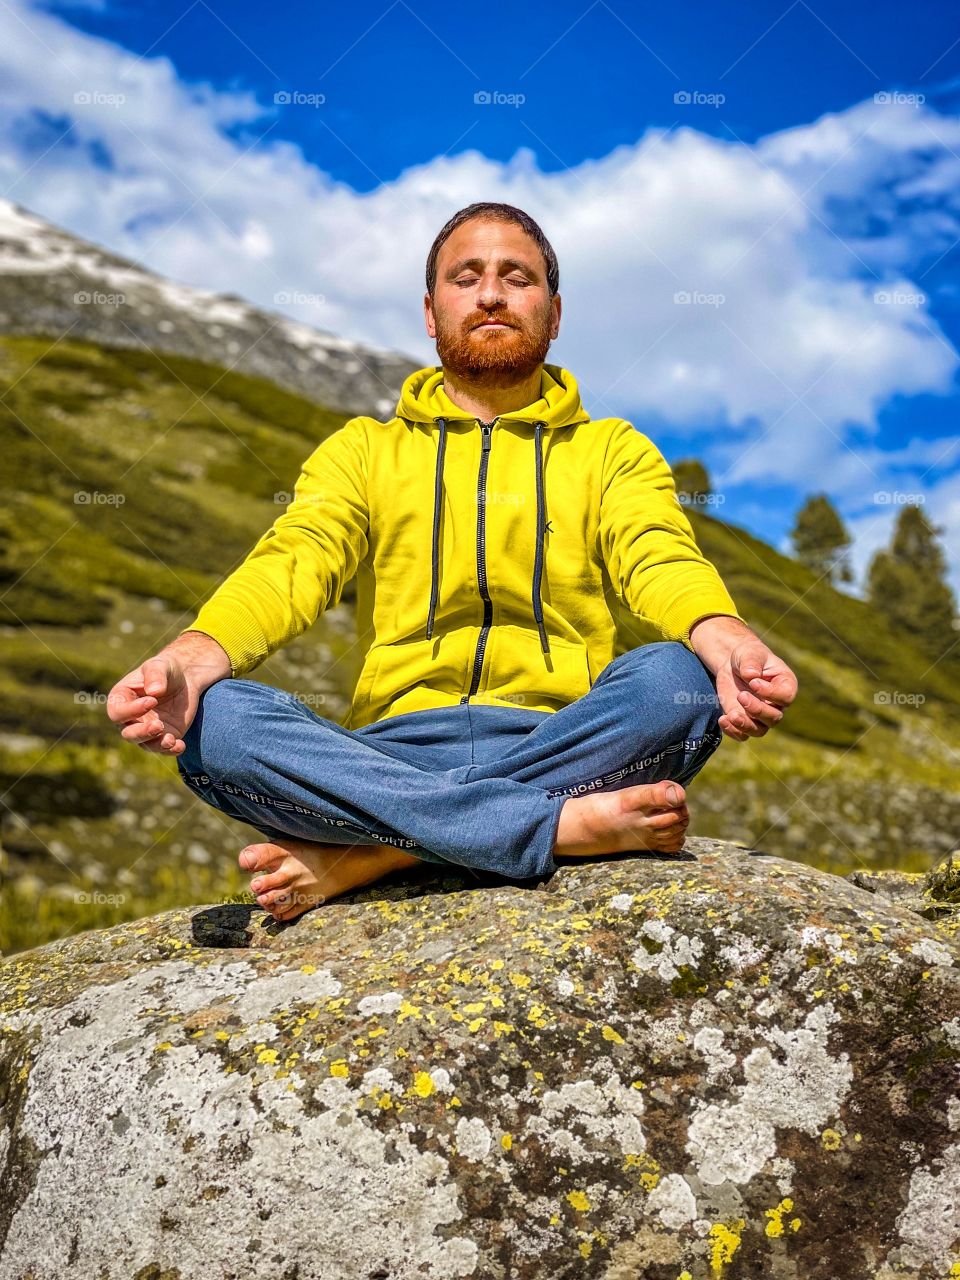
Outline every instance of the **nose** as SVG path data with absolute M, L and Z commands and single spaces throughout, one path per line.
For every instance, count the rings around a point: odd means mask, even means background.
M 479 286 L 477 297 L 478 306 L 482 308 L 496 307 L 504 302 L 504 290 L 499 278 L 490 279 L 484 279 Z

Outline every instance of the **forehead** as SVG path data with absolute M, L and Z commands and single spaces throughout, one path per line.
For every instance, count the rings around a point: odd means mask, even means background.
M 438 269 L 447 268 L 456 261 L 467 258 L 477 258 L 485 260 L 508 258 L 528 263 L 535 270 L 542 270 L 542 258 L 538 245 L 518 224 L 488 220 L 472 219 L 458 226 L 442 246 L 438 256 Z

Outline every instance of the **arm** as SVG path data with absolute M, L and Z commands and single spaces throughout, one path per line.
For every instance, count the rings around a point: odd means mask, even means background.
M 339 601 L 344 586 L 367 551 L 368 515 L 366 499 L 366 434 L 362 419 L 353 419 L 326 439 L 306 461 L 295 488 L 294 500 L 255 545 L 241 565 L 221 584 L 190 625 L 159 653 L 120 679 L 107 697 L 107 715 L 119 727 L 122 738 L 155 753 L 177 756 L 186 750 L 184 736 L 192 723 L 203 691 L 219 680 L 242 675 L 312 624 L 323 609 Z
M 242 676 L 308 628 L 325 609 L 339 603 L 344 586 L 354 574 L 368 549 L 367 464 L 367 434 L 363 418 L 349 420 L 317 447 L 304 464 L 291 503 L 253 547 L 241 565 L 228 576 L 178 638 L 200 631 L 217 642 L 229 659 L 231 677 Z
M 714 565 L 702 555 L 679 499 L 670 467 L 656 445 L 624 419 L 619 421 L 608 442 L 603 468 L 599 535 L 601 552 L 617 594 L 630 611 L 657 626 L 667 640 L 676 640 L 693 650 L 690 632 L 696 622 L 708 615 L 726 615 L 746 626 Z
M 696 653 L 713 676 L 723 713 L 718 723 L 723 732 L 738 742 L 764 733 L 783 718 L 783 709 L 797 696 L 797 677 L 766 645 L 741 617 L 717 570 L 700 552 L 688 519 L 678 499 L 671 469 L 654 443 L 622 420 L 611 437 L 605 458 L 600 518 L 601 549 L 613 584 L 629 610 L 658 626 L 667 639 L 679 641 Z

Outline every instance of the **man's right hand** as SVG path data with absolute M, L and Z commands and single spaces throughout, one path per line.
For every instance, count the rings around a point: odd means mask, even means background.
M 121 737 L 155 753 L 174 756 L 182 754 L 186 748 L 183 738 L 194 719 L 201 694 L 213 683 L 232 674 L 230 659 L 218 642 L 204 633 L 186 631 L 156 656 L 147 660 L 123 677 L 108 694 L 106 706 L 109 718 L 120 726 Z

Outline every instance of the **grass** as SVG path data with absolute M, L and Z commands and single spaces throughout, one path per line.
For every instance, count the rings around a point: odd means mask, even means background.
M 105 714 L 105 696 L 116 680 L 183 630 L 218 583 L 238 564 L 279 513 L 274 494 L 291 492 L 304 459 L 345 418 L 263 381 L 196 360 L 67 341 L 0 337 L 0 380 L 8 387 L 0 414 L 9 497 L 0 516 L 0 882 L 0 950 L 10 953 L 77 931 L 139 918 L 170 907 L 249 896 L 235 857 L 257 833 L 207 807 L 183 788 L 173 763 L 124 744 Z M 699 545 L 720 570 L 742 614 L 800 676 L 800 695 L 779 729 L 742 745 L 726 740 L 691 785 L 692 834 L 730 839 L 841 872 L 862 866 L 926 870 L 954 845 L 960 824 L 960 645 L 937 661 L 913 648 L 870 606 L 835 590 L 746 531 L 688 508 Z M 341 720 L 358 670 L 352 583 L 341 604 L 250 676 L 293 692 L 325 692 L 324 714 Z M 661 638 L 638 620 L 624 615 L 621 635 L 629 647 Z M 891 700 L 891 694 L 912 695 L 916 705 Z

